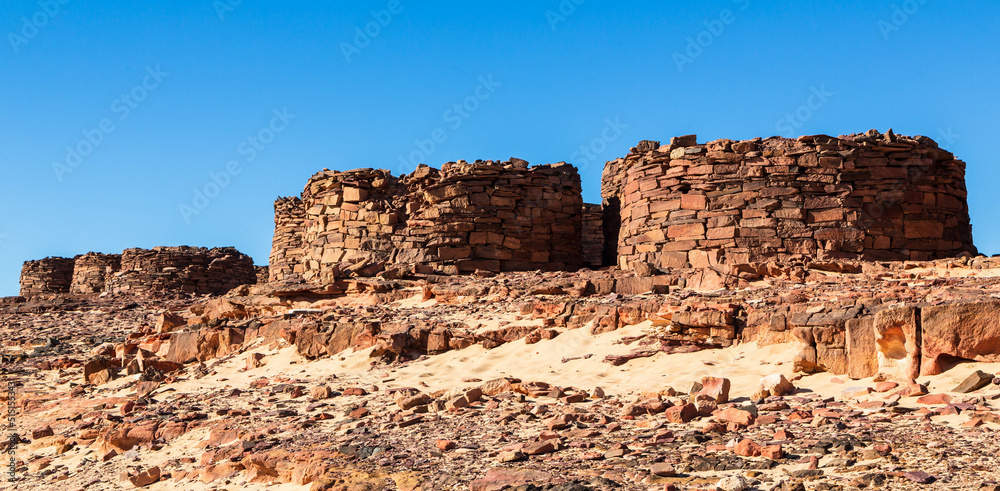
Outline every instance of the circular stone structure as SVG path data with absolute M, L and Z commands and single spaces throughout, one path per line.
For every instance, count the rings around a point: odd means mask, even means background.
M 719 140 L 699 145 L 694 136 L 674 138 L 668 146 L 652 141 L 641 142 L 628 156 L 607 163 L 602 184 L 607 229 L 609 214 L 614 225 L 609 238 L 618 266 L 632 270 L 643 264 L 659 269 L 784 261 L 839 259 L 889 260 L 927 260 L 975 253 L 966 197 L 965 164 L 927 137 L 908 137 L 874 131 L 839 137 L 820 135 L 789 139 L 775 137 L 741 141 Z

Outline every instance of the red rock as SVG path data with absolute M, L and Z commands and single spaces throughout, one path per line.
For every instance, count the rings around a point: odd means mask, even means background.
M 85 383 L 93 385 L 102 385 L 113 380 L 117 377 L 117 369 L 115 363 L 111 358 L 103 356 L 99 356 L 93 358 L 86 363 L 84 367 L 84 379 Z
M 730 380 L 725 378 L 710 377 L 706 377 L 701 380 L 702 389 L 695 396 L 707 396 L 713 399 L 718 404 L 725 404 L 729 399 L 729 395 L 731 384 Z
M 911 481 L 921 484 L 929 484 L 934 482 L 936 478 L 922 471 L 913 471 L 911 472 L 906 472 L 903 477 Z
M 790 431 L 783 429 L 776 431 L 772 437 L 773 440 L 779 441 L 783 441 L 794 440 L 796 437 Z
M 446 440 L 439 440 L 441 439 L 435 441 L 435 445 L 438 449 L 442 451 L 446 451 L 451 450 L 457 447 L 457 445 L 454 441 Z
M 936 405 L 937 404 L 951 404 L 952 399 L 949 395 L 945 394 L 934 394 L 932 395 L 928 395 L 918 398 L 916 402 L 920 404 Z
M 33 440 L 53 436 L 54 432 L 50 426 L 46 425 L 35 429 L 32 431 L 31 436 Z
M 348 388 L 343 391 L 343 395 L 348 396 L 364 396 L 368 394 L 366 390 L 362 388 L 358 388 Z
M 484 383 L 479 387 L 483 395 L 494 396 L 507 392 L 512 392 L 514 389 L 511 379 L 501 378 L 488 381 Z
M 411 396 L 402 396 L 397 399 L 397 405 L 404 411 L 420 406 L 426 405 L 430 403 L 432 399 L 426 394 L 421 393 Z
M 784 456 L 783 450 L 781 445 L 772 445 L 761 448 L 761 456 L 773 460 L 781 460 Z
M 161 470 L 157 467 L 154 466 L 144 471 L 129 477 L 129 481 L 136 487 L 146 487 L 159 481 L 161 477 Z
M 154 326 L 157 333 L 168 333 L 179 327 L 186 325 L 187 321 L 183 317 L 178 314 L 170 312 L 166 312 L 158 317 Z
M 936 375 L 944 370 L 944 361 L 957 358 L 987 362 L 1000 362 L 1000 300 L 978 300 L 976 301 L 925 307 L 920 309 L 920 325 L 922 333 L 920 374 L 925 375 Z
M 796 390 L 795 386 L 782 374 L 774 374 L 769 376 L 762 378 L 752 398 L 753 400 L 760 401 L 772 396 L 783 396 L 791 394 Z
M 745 439 L 741 441 L 734 447 L 733 452 L 738 455 L 746 457 L 756 457 L 761 456 L 762 449 L 761 446 L 749 439 Z
M 264 355 L 260 353 L 251 353 L 247 356 L 246 363 L 246 370 L 252 370 L 258 368 L 264 365 L 263 361 Z
M 463 408 L 468 408 L 470 405 L 467 399 L 463 396 L 459 396 L 445 402 L 445 407 L 450 410 L 462 409 Z
M 525 455 L 541 455 L 556 452 L 559 448 L 558 442 L 553 440 L 544 440 L 546 441 L 534 442 L 526 445 L 522 450 Z
M 525 459 L 525 454 L 519 450 L 513 450 L 509 451 L 503 451 L 498 454 L 497 459 L 498 462 L 505 463 L 516 462 Z
M 841 396 L 846 399 L 856 399 L 862 397 L 868 396 L 871 392 L 871 388 L 867 387 L 850 387 L 841 391 Z
M 692 404 L 682 404 L 684 405 L 675 406 L 668 408 L 665 413 L 666 418 L 668 422 L 676 424 L 681 424 L 690 422 L 697 414 L 697 408 Z
M 923 395 L 928 393 L 926 386 L 912 382 L 900 386 L 899 388 L 892 393 L 893 396 L 904 397 L 911 397 Z
M 472 482 L 469 487 L 470 491 L 500 491 L 504 489 L 512 488 L 528 484 L 542 484 L 551 482 L 554 477 L 550 474 L 545 472 L 532 470 L 519 470 L 499 468 L 495 468 L 486 472 L 484 478 Z
M 545 421 L 544 423 L 549 430 L 560 430 L 565 429 L 571 426 L 573 422 L 577 420 L 576 414 L 561 414 Z
M 644 409 L 648 414 L 658 414 L 664 412 L 669 406 L 657 398 L 653 398 L 645 401 L 640 404 L 640 407 Z
M 749 426 L 754 422 L 754 415 L 748 411 L 734 408 L 726 408 L 724 409 L 720 409 L 714 412 L 713 415 L 716 421 L 723 423 L 735 423 L 744 427 Z
M 661 477 L 672 477 L 676 476 L 676 469 L 671 465 L 667 463 L 656 463 L 651 466 L 650 471 L 652 474 Z
M 132 412 L 132 411 L 135 407 L 135 403 L 132 401 L 128 401 L 122 405 L 120 409 L 120 415 L 125 416 Z
M 228 478 L 233 476 L 245 469 L 242 463 L 236 462 L 225 462 L 217 465 L 209 465 L 201 468 L 199 472 L 200 480 L 205 483 L 211 483 L 218 480 Z
M 898 387 L 899 385 L 898 383 L 885 381 L 887 382 L 879 382 L 875 384 L 874 388 L 875 392 L 882 393 L 888 392 Z

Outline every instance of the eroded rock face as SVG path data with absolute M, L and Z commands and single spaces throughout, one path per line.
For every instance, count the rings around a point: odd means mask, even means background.
M 921 346 L 920 313 L 916 307 L 910 306 L 904 306 L 880 311 L 874 316 L 874 328 L 877 357 L 879 371 L 904 379 L 916 379 L 920 373 Z
M 984 362 L 1000 362 L 1000 301 L 978 301 L 936 306 L 922 307 L 920 313 L 922 337 L 920 372 L 923 376 L 938 374 L 947 368 L 948 363 L 957 359 L 974 360 Z
M 874 327 L 874 320 L 871 316 L 846 321 L 846 346 L 848 355 L 847 375 L 853 379 L 861 379 L 873 376 L 878 372 L 878 360 L 876 338 Z

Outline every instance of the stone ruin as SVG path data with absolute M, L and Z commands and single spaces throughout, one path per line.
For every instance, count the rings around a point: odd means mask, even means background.
M 35 294 L 58 293 L 70 293 L 72 285 L 74 270 L 74 259 L 55 257 L 49 257 L 44 259 L 24 262 L 20 278 L 21 296 L 29 296 Z
M 300 280 L 327 285 L 340 275 L 373 276 L 395 267 L 394 273 L 467 274 L 477 271 L 572 270 L 613 265 L 645 275 L 681 269 L 814 260 L 926 260 L 976 254 L 966 199 L 965 164 L 927 138 L 870 132 L 839 137 L 820 135 L 789 139 L 719 140 L 700 145 L 694 135 L 675 138 L 667 145 L 644 140 L 625 157 L 607 163 L 602 180 L 603 205 L 582 204 L 577 169 L 564 163 L 531 167 L 523 160 L 447 163 L 441 171 L 423 166 L 408 176 L 395 177 L 385 170 L 324 171 L 312 177 L 300 198 L 280 198 L 275 204 L 275 229 L 269 275 L 271 281 Z
M 21 276 L 21 296 L 57 294 L 140 294 L 154 292 L 177 292 L 220 295 L 242 285 L 257 283 L 258 272 L 251 259 L 234 248 L 157 247 L 151 250 L 127 249 L 122 255 L 90 253 L 72 258 L 49 258 L 24 263 Z
M 721 140 L 699 145 L 694 136 L 674 138 L 668 146 L 649 141 L 642 142 L 627 156 L 608 163 L 603 174 L 602 191 L 616 249 L 616 264 L 627 270 L 642 267 L 662 269 L 818 259 L 927 260 L 976 254 L 966 200 L 965 165 L 928 138 L 896 136 L 890 131 L 883 135 L 873 132 L 837 138 L 825 136 L 802 137 L 796 140 L 773 138 L 742 141 Z
M 362 169 L 345 172 L 325 171 L 310 178 L 301 198 L 282 198 L 275 203 L 276 222 L 269 277 L 276 281 L 303 279 L 311 283 L 329 283 L 341 275 L 354 272 L 367 277 L 394 267 L 401 273 L 469 274 L 476 271 L 573 270 L 583 267 L 583 206 L 579 173 L 574 167 L 563 163 L 530 167 L 526 161 L 515 159 L 506 162 L 488 161 L 448 163 L 440 171 L 423 165 L 407 176 L 396 177 L 384 170 Z

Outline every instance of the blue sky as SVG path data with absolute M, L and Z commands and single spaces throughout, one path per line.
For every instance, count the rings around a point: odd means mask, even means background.
M 976 245 L 986 254 L 1000 253 L 1000 232 L 994 224 L 1000 205 L 992 193 L 1000 174 L 996 160 L 1000 43 L 995 35 L 1000 5 L 985 1 L 811 1 L 712 0 L 696 2 L 574 0 L 526 2 L 481 2 L 390 0 L 346 2 L 231 0 L 144 2 L 81 0 L 5 0 L 0 5 L 0 196 L 0 295 L 15 295 L 21 262 L 40 257 L 161 245 L 236 246 L 266 265 L 273 224 L 272 207 L 275 197 L 299 194 L 309 176 L 322 169 L 387 168 L 397 173 L 419 160 L 435 167 L 452 160 L 524 158 L 535 164 L 567 160 L 581 167 L 586 201 L 598 202 L 602 163 L 623 155 L 638 141 L 696 133 L 701 141 L 825 133 L 838 135 L 875 129 L 930 136 L 968 163 L 968 182 Z

